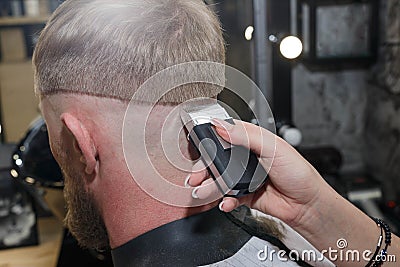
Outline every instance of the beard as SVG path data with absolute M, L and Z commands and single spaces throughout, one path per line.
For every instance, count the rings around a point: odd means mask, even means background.
M 64 223 L 71 233 L 82 247 L 85 248 L 104 249 L 109 247 L 109 241 L 107 231 L 99 209 L 92 194 L 85 189 L 84 179 L 83 175 L 67 167 L 63 171 L 65 184 L 64 189 L 64 195 L 67 207 L 67 211 Z

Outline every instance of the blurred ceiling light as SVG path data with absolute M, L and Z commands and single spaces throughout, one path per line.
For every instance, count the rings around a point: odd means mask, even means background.
M 252 40 L 254 29 L 254 27 L 252 26 L 248 26 L 245 31 L 245 39 L 249 41 Z
M 17 166 L 21 166 L 23 163 L 21 159 L 17 159 L 16 161 L 15 159 L 15 163 Z
M 280 51 L 284 57 L 289 59 L 293 59 L 297 58 L 301 54 L 303 50 L 303 46 L 301 40 L 298 38 L 294 36 L 287 36 L 281 41 L 280 46 Z
M 11 176 L 15 178 L 17 178 L 19 176 L 17 171 L 14 169 L 13 168 L 10 172 Z
M 274 35 L 269 35 L 268 39 L 270 39 L 268 40 L 274 43 L 276 43 L 280 40 Z
M 25 181 L 30 184 L 34 184 L 36 182 L 34 178 L 28 177 L 27 178 L 26 176 Z

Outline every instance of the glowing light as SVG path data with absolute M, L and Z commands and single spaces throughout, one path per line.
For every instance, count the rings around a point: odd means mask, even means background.
M 35 183 L 35 179 L 34 179 L 30 177 L 26 177 L 25 180 L 27 183 L 34 184 Z
M 275 43 L 278 42 L 278 38 L 274 35 L 270 35 L 268 38 L 271 42 Z
M 281 42 L 280 47 L 280 51 L 285 58 L 292 59 L 297 58 L 302 53 L 303 47 L 302 43 L 299 38 L 298 38 L 294 36 L 286 36 Z
M 12 169 L 10 172 L 11 176 L 15 178 L 19 177 L 18 176 L 18 172 L 16 170 Z
M 22 161 L 21 159 L 17 159 L 16 161 L 15 159 L 15 162 L 17 166 L 21 166 L 23 162 Z
M 391 208 L 395 208 L 396 206 L 396 202 L 392 201 L 388 201 L 387 204 L 388 207 Z
M 245 31 L 245 39 L 249 41 L 252 40 L 253 33 L 254 31 L 254 27 L 252 26 L 248 26 Z

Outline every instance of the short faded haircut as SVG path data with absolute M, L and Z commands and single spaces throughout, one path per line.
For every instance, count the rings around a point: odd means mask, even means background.
M 35 91 L 41 96 L 63 92 L 68 92 L 120 99 L 129 100 L 142 83 L 159 71 L 176 64 L 194 61 L 208 61 L 225 63 L 225 46 L 219 20 L 202 0 L 67 0 L 54 12 L 41 34 L 33 55 L 33 61 L 35 77 Z M 179 103 L 197 97 L 215 97 L 223 89 L 219 86 L 198 83 L 182 86 L 163 96 L 160 102 L 171 103 Z

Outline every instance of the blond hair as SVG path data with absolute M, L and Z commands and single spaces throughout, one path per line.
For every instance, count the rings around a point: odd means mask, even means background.
M 35 76 L 35 90 L 40 95 L 69 92 L 129 100 L 142 83 L 159 71 L 179 63 L 194 61 L 209 61 L 225 63 L 225 46 L 219 21 L 215 14 L 200 0 L 67 0 L 54 13 L 41 34 L 34 53 L 33 60 Z M 219 86 L 213 86 L 209 84 L 183 85 L 162 97 L 161 102 L 179 103 L 195 97 L 214 97 L 223 89 Z

